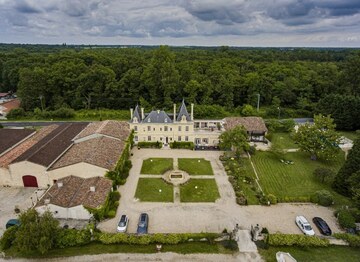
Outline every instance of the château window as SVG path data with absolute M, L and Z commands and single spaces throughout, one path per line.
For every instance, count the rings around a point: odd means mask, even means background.
M 134 136 L 134 140 L 137 141 L 138 141 L 138 136 Z
M 138 131 L 138 130 L 137 126 L 134 126 L 134 131 Z
M 186 126 L 186 131 L 189 131 L 189 126 Z
M 148 126 L 147 129 L 147 131 L 151 131 L 151 126 Z
M 178 141 L 181 141 L 181 136 L 178 136 Z
M 185 135 L 185 141 L 188 141 L 189 140 L 187 135 L 186 137 Z
M 164 128 L 164 131 L 168 131 L 168 127 L 166 125 Z
M 148 141 L 151 141 L 151 136 L 148 136 Z
M 178 131 L 181 131 L 181 126 L 179 126 L 178 129 Z

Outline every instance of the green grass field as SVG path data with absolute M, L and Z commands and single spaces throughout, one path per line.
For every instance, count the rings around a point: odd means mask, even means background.
M 325 189 L 333 193 L 335 201 L 335 204 L 348 204 L 347 199 L 346 198 L 335 193 L 328 184 L 322 184 L 315 179 L 313 173 L 314 170 L 319 167 L 330 168 L 336 172 L 344 162 L 344 157 L 342 153 L 334 160 L 326 162 L 318 160 L 316 161 L 310 160 L 310 158 L 307 154 L 300 152 L 286 154 L 286 159 L 294 161 L 293 165 L 287 165 L 283 163 L 275 156 L 270 152 L 258 152 L 251 158 L 255 166 L 260 179 L 260 184 L 266 193 L 270 193 L 275 195 L 279 198 L 292 197 L 309 197 L 314 192 L 318 190 Z
M 339 262 L 343 261 L 350 262 L 358 262 L 360 257 L 360 249 L 356 248 L 340 246 L 329 246 L 331 247 L 315 248 L 311 248 L 289 247 L 271 247 L 267 250 L 263 249 L 258 249 L 260 254 L 266 262 L 276 262 L 276 252 L 280 251 L 289 253 L 299 262 L 324 262 L 322 261 L 331 262 Z
M 202 158 L 179 158 L 178 161 L 178 166 L 180 170 L 184 170 L 185 171 L 191 175 L 213 175 L 213 171 L 210 162 Z
M 173 159 L 171 158 L 150 158 L 145 160 L 144 160 L 142 165 L 141 172 L 139 173 L 144 174 L 156 174 L 156 175 L 165 173 L 167 171 L 173 169 Z
M 345 136 L 345 137 L 354 141 L 356 138 L 360 136 L 360 133 L 359 135 L 355 132 L 357 131 L 339 131 L 339 133 L 341 136 Z
M 180 198 L 181 202 L 213 202 L 220 197 L 215 179 L 190 179 L 189 182 L 184 185 L 180 186 Z
M 136 198 L 140 199 L 140 201 L 149 202 L 173 202 L 173 186 L 166 183 L 160 178 L 140 178 L 138 182 L 138 183 L 135 195 Z M 161 192 L 158 191 L 161 190 Z
M 290 135 L 292 134 L 290 133 L 272 133 L 272 138 L 271 143 L 276 144 L 285 149 L 289 149 L 298 148 L 298 147 L 294 142 Z

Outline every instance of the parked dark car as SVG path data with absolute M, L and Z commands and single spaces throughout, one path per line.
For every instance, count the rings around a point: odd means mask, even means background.
M 319 217 L 314 217 L 313 220 L 314 223 L 322 234 L 325 235 L 329 236 L 333 233 L 332 232 L 330 228 L 326 222 L 321 218 Z
M 147 234 L 148 232 L 148 227 L 149 219 L 148 214 L 144 213 L 141 213 L 140 216 L 138 224 L 137 233 L 140 234 Z
M 6 229 L 7 229 L 12 226 L 18 226 L 20 225 L 20 221 L 17 219 L 10 219 L 6 224 Z

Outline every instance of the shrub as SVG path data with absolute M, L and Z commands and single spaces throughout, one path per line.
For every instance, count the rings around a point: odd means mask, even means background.
M 107 217 L 110 218 L 114 218 L 116 215 L 116 211 L 115 210 L 111 210 L 107 213 Z
M 60 108 L 51 112 L 50 111 L 50 115 L 54 118 L 74 118 L 75 116 L 75 112 L 74 110 L 70 108 L 66 108 L 62 107 L 63 108 Z
M 276 196 L 272 194 L 268 194 L 268 197 L 267 195 L 269 202 L 270 200 L 270 203 L 274 205 L 275 204 L 277 204 L 277 200 Z
M 269 205 L 270 201 L 268 197 L 266 195 L 262 194 L 261 195 L 259 198 L 259 200 L 260 204 L 265 205 Z
M 317 168 L 316 170 L 315 168 L 313 175 L 314 173 L 315 178 L 322 183 L 326 182 L 327 180 L 328 182 L 331 181 L 333 179 L 335 174 L 334 173 L 331 169 L 325 168 Z
M 333 197 L 331 193 L 329 191 L 325 190 L 319 190 L 321 191 L 316 191 L 310 198 L 311 202 L 316 203 L 323 206 L 329 206 L 333 204 Z
M 13 226 L 9 228 L 3 233 L 3 235 L 0 240 L 0 248 L 1 250 L 5 250 L 11 247 L 16 237 L 16 233 L 18 229 L 18 226 Z
M 112 201 L 118 201 L 120 198 L 120 192 L 118 191 L 115 191 L 111 192 L 111 197 Z
M 170 144 L 170 148 L 175 149 L 190 149 L 190 150 L 194 149 L 194 143 L 192 142 L 179 142 L 175 141 L 171 143 Z
M 14 108 L 16 109 L 11 109 L 9 113 L 8 113 L 6 117 L 9 119 L 15 119 L 23 117 L 27 116 L 26 115 L 26 113 L 24 109 L 22 108 Z
M 256 152 L 256 148 L 254 146 L 250 146 L 248 152 L 250 155 L 255 155 Z
M 329 241 L 328 239 L 324 239 L 314 236 L 310 236 L 294 234 L 269 234 L 267 238 L 267 241 L 269 245 L 274 246 L 290 246 L 311 247 L 324 247 L 329 246 Z
M 73 246 L 77 246 L 84 245 L 90 243 L 91 239 L 91 235 L 89 230 L 85 230 L 65 229 L 61 229 L 58 234 L 56 240 L 56 247 L 61 248 L 63 248 Z
M 345 229 L 355 228 L 355 219 L 349 210 L 340 210 L 337 215 L 338 220 L 341 227 Z
M 137 146 L 141 148 L 162 148 L 162 143 L 157 141 L 158 142 L 138 142 Z
M 358 235 L 349 234 L 345 233 L 336 233 L 332 235 L 336 238 L 341 239 L 342 239 L 348 242 L 350 246 L 355 247 L 360 247 L 360 236 Z

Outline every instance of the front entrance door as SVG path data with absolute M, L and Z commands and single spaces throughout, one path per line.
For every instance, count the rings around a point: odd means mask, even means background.
M 24 186 L 25 187 L 38 187 L 38 185 L 37 180 L 35 176 L 27 175 L 23 176 L 22 178 Z
M 166 144 L 168 144 L 168 137 L 166 137 Z

